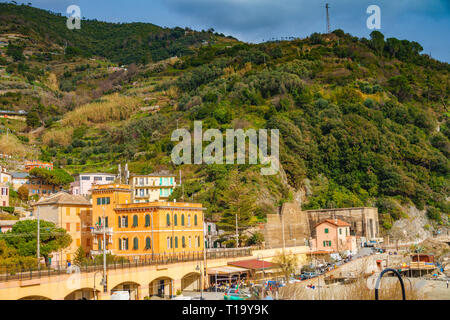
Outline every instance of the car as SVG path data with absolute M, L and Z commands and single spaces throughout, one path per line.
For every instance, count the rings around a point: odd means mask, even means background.
M 302 280 L 309 279 L 316 277 L 318 275 L 314 272 L 305 272 L 301 274 L 301 276 Z
M 290 284 L 301 282 L 302 281 L 296 278 L 291 278 L 289 281 Z
M 243 293 L 241 292 L 237 289 L 229 289 L 224 295 L 224 300 L 247 300 L 252 296 L 249 294 Z
M 184 296 L 178 296 L 171 299 L 174 300 L 193 300 L 193 299 L 192 297 Z

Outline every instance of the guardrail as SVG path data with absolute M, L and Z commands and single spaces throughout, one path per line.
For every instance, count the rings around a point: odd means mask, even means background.
M 27 268 L 18 265 L 0 267 L 0 282 L 29 280 L 55 276 L 77 272 L 84 273 L 88 273 L 103 270 L 103 261 L 92 261 L 79 265 L 74 265 L 68 266 L 68 263 L 61 264 L 51 267 L 42 266 L 39 271 L 36 266 Z M 193 253 L 167 254 L 157 254 L 146 256 L 136 256 L 134 261 L 126 259 L 118 261 L 107 261 L 107 270 L 115 270 L 136 268 L 155 265 L 166 265 L 174 263 L 196 261 L 203 261 L 204 257 L 204 252 L 197 252 Z M 211 260 L 225 258 L 244 257 L 251 256 L 251 250 L 247 248 L 238 250 L 234 249 L 230 249 L 214 252 L 206 252 L 206 259 Z

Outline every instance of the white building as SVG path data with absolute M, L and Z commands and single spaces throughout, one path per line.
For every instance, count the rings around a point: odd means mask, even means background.
M 7 172 L 6 168 L 0 166 L 0 183 L 12 183 L 12 176 L 11 174 Z
M 154 173 L 146 175 L 132 175 L 130 179 L 133 191 L 133 202 L 138 203 L 148 202 L 163 201 L 167 201 L 176 186 L 175 175 L 165 171 L 162 172 Z
M 116 179 L 116 175 L 112 174 L 102 173 L 83 173 L 74 176 L 75 181 L 71 183 L 70 189 L 70 193 L 74 195 L 81 195 L 85 196 L 89 195 L 93 184 L 101 185 L 113 183 Z

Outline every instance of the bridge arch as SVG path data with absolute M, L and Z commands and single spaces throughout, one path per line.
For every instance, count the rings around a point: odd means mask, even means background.
M 126 281 L 119 284 L 118 284 L 111 289 L 111 294 L 112 294 L 117 291 L 128 291 L 130 295 L 130 300 L 138 300 L 140 299 L 141 291 L 141 285 L 138 283 L 130 281 Z
M 31 295 L 33 296 L 29 296 L 23 297 L 17 300 L 53 300 L 49 298 L 48 297 L 36 295 Z
M 162 276 L 164 277 L 160 277 L 153 280 L 149 283 L 149 297 L 156 296 L 163 298 L 168 298 L 174 295 L 175 295 L 174 288 L 174 282 L 175 280 L 167 276 Z
M 181 290 L 184 291 L 199 291 L 200 289 L 200 282 L 201 274 L 197 272 L 192 272 L 185 275 L 181 278 Z
M 97 288 L 95 291 L 95 295 L 94 293 L 94 289 L 92 288 L 82 288 L 74 291 L 70 293 L 64 297 L 64 300 L 95 300 L 95 298 L 98 294 L 100 292 Z

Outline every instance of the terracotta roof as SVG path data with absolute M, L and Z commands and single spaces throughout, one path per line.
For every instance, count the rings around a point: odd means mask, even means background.
M 331 252 L 332 251 L 319 250 L 318 251 L 314 251 L 310 253 L 316 255 L 326 254 L 330 254 Z
M 62 204 L 83 205 L 90 205 L 90 203 L 87 199 L 82 196 L 78 195 L 72 195 L 62 191 L 55 194 L 53 194 L 47 197 L 43 197 L 32 206 L 34 206 L 38 205 L 57 204 Z
M 268 269 L 272 268 L 277 267 L 277 265 L 273 263 L 261 260 L 253 259 L 249 260 L 229 262 L 228 261 L 228 265 L 230 265 L 243 268 L 257 270 Z
M 352 226 L 348 223 L 342 220 L 338 219 L 326 219 L 316 224 L 315 228 L 316 227 L 321 224 L 325 223 L 329 223 L 336 226 L 341 227 L 348 227 Z

